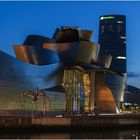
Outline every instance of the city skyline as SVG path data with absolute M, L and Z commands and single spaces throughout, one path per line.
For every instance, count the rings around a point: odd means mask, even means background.
M 98 2 L 92 1 L 94 2 L 0 2 L 0 18 L 2 19 L 0 29 L 1 30 L 0 35 L 1 36 L 0 41 L 0 50 L 1 50 L 15 57 L 13 50 L 13 44 L 22 44 L 26 36 L 30 34 L 37 34 L 45 36 L 52 37 L 54 31 L 57 27 L 65 25 L 78 26 L 83 29 L 89 29 L 94 31 L 93 37 L 96 43 L 98 39 L 99 20 L 100 15 L 112 14 L 121 14 L 126 15 L 126 29 L 127 35 L 126 33 L 127 39 L 126 37 L 127 43 L 126 42 L 127 52 L 127 60 L 128 84 L 138 87 L 140 87 L 139 81 L 140 77 L 140 67 L 139 65 L 140 63 L 138 59 L 139 55 L 140 49 L 138 48 L 139 34 L 140 29 L 138 28 L 140 21 L 138 17 L 140 2 Z

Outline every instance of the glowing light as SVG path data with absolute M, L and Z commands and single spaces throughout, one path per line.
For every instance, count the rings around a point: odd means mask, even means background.
M 126 37 L 125 36 L 121 36 L 121 39 L 126 39 Z
M 124 56 L 118 56 L 115 58 L 120 59 L 126 59 L 126 57 Z
M 110 19 L 114 19 L 114 16 L 107 16 L 105 17 L 101 17 L 100 20 Z
M 117 23 L 122 24 L 124 22 L 122 21 L 117 21 Z
M 126 73 L 121 73 L 125 76 L 128 74 Z

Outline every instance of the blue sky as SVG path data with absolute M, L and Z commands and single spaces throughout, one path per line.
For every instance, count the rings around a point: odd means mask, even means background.
M 126 15 L 127 19 L 127 63 L 128 79 L 128 83 L 137 87 L 140 87 L 140 60 L 139 62 L 140 54 L 140 44 L 139 46 L 140 38 L 140 1 L 134 2 L 131 1 L 127 2 L 118 1 L 114 2 L 95 2 L 97 1 L 89 2 L 58 2 L 20 2 L 16 2 L 0 2 L 0 50 L 1 50 L 9 54 L 14 56 L 14 52 L 12 46 L 15 44 L 22 44 L 26 36 L 30 34 L 37 34 L 46 36 L 51 37 L 54 32 L 56 28 L 63 25 L 78 26 L 82 29 L 89 29 L 94 31 L 93 41 L 96 42 L 98 41 L 98 37 L 99 17 L 100 15 L 113 14 L 121 14 Z

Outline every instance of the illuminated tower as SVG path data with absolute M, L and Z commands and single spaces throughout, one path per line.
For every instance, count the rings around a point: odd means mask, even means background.
M 126 17 L 123 15 L 105 15 L 100 17 L 99 34 L 99 39 L 98 41 L 100 45 L 100 56 L 111 55 L 112 57 L 112 62 L 110 68 L 115 71 L 120 73 L 125 74 L 126 72 Z

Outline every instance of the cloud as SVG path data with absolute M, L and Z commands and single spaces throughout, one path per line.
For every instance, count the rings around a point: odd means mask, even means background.
M 127 78 L 135 78 L 138 77 L 136 78 L 140 77 L 140 73 L 134 72 L 128 72 L 127 76 L 129 77 Z

